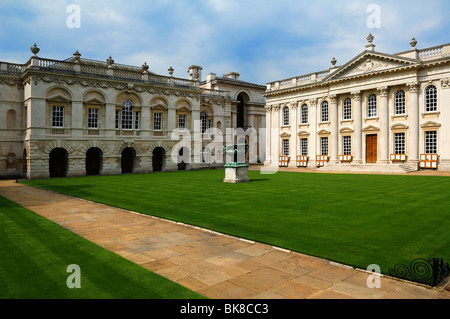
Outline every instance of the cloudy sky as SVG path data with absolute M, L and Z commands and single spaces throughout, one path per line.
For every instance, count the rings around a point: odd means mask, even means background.
M 402 0 L 332 0 L 275 0 L 73 0 L 2 0 L 0 4 L 0 60 L 21 63 L 25 63 L 31 55 L 29 48 L 35 41 L 40 49 L 39 57 L 58 59 L 70 58 L 77 49 L 86 58 L 105 61 L 110 54 L 117 63 L 140 66 L 147 61 L 152 72 L 167 76 L 167 70 L 171 65 L 175 70 L 174 76 L 187 78 L 187 67 L 193 64 L 203 66 L 203 79 L 209 73 L 220 75 L 230 72 L 240 72 L 242 80 L 260 84 L 327 69 L 333 56 L 341 66 L 365 49 L 367 34 L 372 33 L 375 37 L 376 51 L 395 53 L 408 50 L 411 38 L 416 37 L 419 49 L 450 42 L 449 0 L 406 1 Z M 79 7 L 79 13 L 71 7 L 74 3 Z M 379 15 L 370 4 L 375 4 L 379 11 Z

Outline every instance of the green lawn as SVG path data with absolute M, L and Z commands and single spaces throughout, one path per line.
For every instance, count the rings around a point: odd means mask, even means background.
M 249 171 L 252 182 L 241 184 L 227 184 L 222 182 L 225 173 L 221 170 L 133 175 L 86 177 L 30 181 L 26 183 L 83 198 L 139 212 L 209 228 L 218 231 L 324 258 L 365 269 L 372 264 L 379 264 L 383 273 L 388 273 L 389 269 L 399 263 L 407 263 L 416 258 L 440 257 L 450 261 L 450 177 L 331 174 L 320 174 L 279 172 L 273 175 L 262 175 L 257 171 Z
M 183 287 L 145 269 L 78 236 L 56 224 L 0 196 L 0 299 L 142 299 L 194 299 L 202 297 Z M 81 288 L 68 289 L 66 281 L 72 273 L 67 271 L 67 266 L 75 264 L 80 267 Z

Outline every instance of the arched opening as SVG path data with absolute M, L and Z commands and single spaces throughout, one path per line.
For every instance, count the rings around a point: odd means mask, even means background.
M 238 100 L 237 109 L 237 128 L 244 128 L 245 116 L 245 101 L 243 93 L 239 94 L 237 100 Z
M 68 158 L 67 152 L 65 149 L 61 148 L 56 148 L 51 151 L 50 155 L 49 166 L 50 177 L 52 178 L 57 177 L 66 177 L 67 170 Z
M 163 165 L 165 153 L 165 151 L 163 148 L 159 147 L 158 147 L 154 149 L 153 154 L 153 158 L 152 162 L 153 166 L 153 172 L 159 172 L 163 170 Z
M 121 164 L 122 174 L 126 174 L 133 173 L 135 158 L 136 154 L 134 149 L 130 147 L 126 147 L 122 152 Z
M 98 148 L 91 148 L 87 151 L 86 156 L 86 175 L 90 176 L 95 175 L 100 175 L 101 168 L 102 164 L 102 151 Z
M 187 169 L 187 165 L 186 160 L 187 159 L 190 157 L 190 153 L 188 148 L 184 147 L 183 147 L 179 150 L 178 163 L 178 169 L 179 171 L 183 171 Z

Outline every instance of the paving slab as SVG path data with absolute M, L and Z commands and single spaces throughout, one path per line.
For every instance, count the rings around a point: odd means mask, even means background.
M 133 212 L 63 195 L 53 192 L 24 185 L 12 181 L 2 180 L 0 184 L 0 194 L 75 233 L 127 259 L 207 297 L 221 299 L 355 299 L 450 299 L 450 291 L 446 291 L 445 287 L 431 288 L 383 276 L 381 278 L 381 288 L 371 289 L 366 286 L 369 273 L 335 264 L 329 261 L 218 233 L 196 227 Z

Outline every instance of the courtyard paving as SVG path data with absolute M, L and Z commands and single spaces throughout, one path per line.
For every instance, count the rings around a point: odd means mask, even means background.
M 0 181 L 0 194 L 75 233 L 127 259 L 205 296 L 214 299 L 303 299 L 307 298 L 320 299 L 450 299 L 450 291 L 445 290 L 446 284 L 440 287 L 432 288 L 383 276 L 381 278 L 381 287 L 372 289 L 367 287 L 367 279 L 371 274 L 364 271 L 333 263 L 329 261 L 226 235 L 194 227 L 95 203 L 16 183 L 15 181 Z

